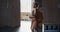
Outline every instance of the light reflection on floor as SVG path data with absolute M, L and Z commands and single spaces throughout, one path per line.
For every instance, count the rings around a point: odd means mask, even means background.
M 19 30 L 19 32 L 31 32 L 30 25 L 31 27 L 31 21 L 21 21 L 21 26 Z

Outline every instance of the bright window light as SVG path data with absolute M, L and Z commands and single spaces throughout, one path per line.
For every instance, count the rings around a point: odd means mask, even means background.
M 32 0 L 23 0 L 19 1 L 21 2 L 20 6 L 21 4 L 21 9 L 20 7 L 22 13 L 23 12 L 31 12 L 32 4 Z

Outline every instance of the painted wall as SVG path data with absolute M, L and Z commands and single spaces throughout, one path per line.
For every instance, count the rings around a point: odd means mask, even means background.
M 60 8 L 58 7 L 60 3 L 60 0 L 42 0 L 42 5 L 43 9 L 44 17 L 43 23 L 50 23 L 54 24 L 52 23 L 60 24 L 59 21 L 60 23 L 60 10 L 59 12 Z
M 20 0 L 7 0 L 9 1 L 5 0 L 0 0 L 1 1 L 0 6 L 0 26 L 7 26 L 16 27 L 20 26 Z

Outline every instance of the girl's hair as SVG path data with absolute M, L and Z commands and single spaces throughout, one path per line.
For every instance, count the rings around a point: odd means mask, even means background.
M 36 2 L 35 4 L 37 8 L 39 5 L 40 4 Z
M 36 7 L 40 8 L 38 7 L 40 6 L 38 2 L 35 2 L 34 4 L 34 8 L 38 8 Z

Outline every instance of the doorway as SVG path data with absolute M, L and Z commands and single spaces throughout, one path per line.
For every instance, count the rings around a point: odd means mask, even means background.
M 30 25 L 31 27 L 31 19 L 28 17 L 31 15 L 32 9 L 32 3 L 35 1 L 33 0 L 20 0 L 20 3 L 21 7 L 20 5 L 21 11 L 20 10 L 21 14 L 21 23 L 20 32 L 31 32 Z

